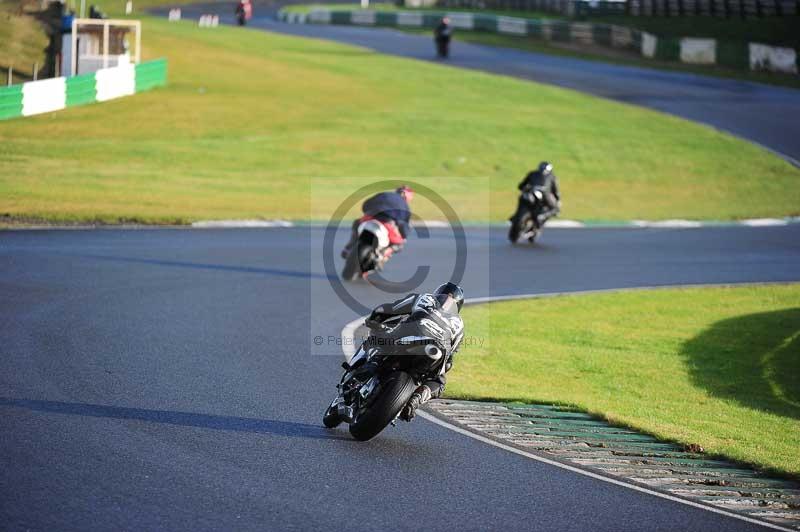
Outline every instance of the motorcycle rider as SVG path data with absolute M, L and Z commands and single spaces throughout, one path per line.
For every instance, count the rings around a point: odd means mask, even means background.
M 450 25 L 450 19 L 447 17 L 443 17 L 438 25 L 434 28 L 434 38 L 437 48 L 437 52 L 440 57 L 446 57 L 448 54 L 448 49 L 452 34 L 452 28 Z
M 340 254 L 345 259 L 358 238 L 358 225 L 364 221 L 371 219 L 375 219 L 384 223 L 389 233 L 389 239 L 395 251 L 399 251 L 407 238 L 411 214 L 409 203 L 413 200 L 414 192 L 412 188 L 403 184 L 393 191 L 381 192 L 365 200 L 362 206 L 363 217 L 353 221 L 350 240 Z
M 543 190 L 544 201 L 546 208 L 537 218 L 537 223 L 540 228 L 546 221 L 560 212 L 561 203 L 557 179 L 552 164 L 546 161 L 542 161 L 539 165 L 537 169 L 528 173 L 518 186 L 519 191 L 523 191 L 531 188 L 538 187 Z
M 452 368 L 453 356 L 459 347 L 464 335 L 464 323 L 459 315 L 464 299 L 463 290 L 456 283 L 448 282 L 441 285 L 431 294 L 411 294 L 402 299 L 376 307 L 364 323 L 371 330 L 371 336 L 396 339 L 420 334 L 420 320 L 429 320 L 440 327 L 442 331 L 439 347 L 444 349 L 445 362 L 439 374 L 420 385 L 412 395 L 400 414 L 401 420 L 410 421 L 415 417 L 416 410 L 432 398 L 438 398 L 443 391 L 446 383 L 445 373 Z

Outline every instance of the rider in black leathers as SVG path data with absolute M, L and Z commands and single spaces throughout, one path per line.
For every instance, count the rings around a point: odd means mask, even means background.
M 420 385 L 414 393 L 400 414 L 401 419 L 409 421 L 414 417 L 417 408 L 432 398 L 438 398 L 443 391 L 446 383 L 445 373 L 451 369 L 453 361 L 453 354 L 458 350 L 464 334 L 464 325 L 459 313 L 464 297 L 463 291 L 458 285 L 449 282 L 439 286 L 433 294 L 411 294 L 404 298 L 375 308 L 365 322 L 366 326 L 371 330 L 371 336 L 398 339 L 403 337 L 420 335 L 420 320 L 424 319 L 432 321 L 441 328 L 441 336 L 438 343 L 444 350 L 445 361 L 439 374 Z
M 560 211 L 561 202 L 557 179 L 552 166 L 549 162 L 544 161 L 539 164 L 537 169 L 528 173 L 518 186 L 519 191 L 523 191 L 529 188 L 538 187 L 542 188 L 544 192 L 545 209 L 538 217 L 537 222 L 540 228 L 549 218 L 557 215 Z
M 446 57 L 449 52 L 449 45 L 452 35 L 452 28 L 450 25 L 450 21 L 448 17 L 443 17 L 439 24 L 434 28 L 434 38 L 437 48 L 437 52 L 440 57 Z

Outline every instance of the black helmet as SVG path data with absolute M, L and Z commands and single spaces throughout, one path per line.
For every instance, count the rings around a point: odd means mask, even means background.
M 552 173 L 553 168 L 552 164 L 546 161 L 542 161 L 539 165 L 538 169 L 541 173 L 542 175 L 546 176 Z
M 464 298 L 464 292 L 456 283 L 448 282 L 441 285 L 435 290 L 434 295 L 441 307 L 446 312 L 459 312 L 463 304 Z M 453 309 L 454 304 L 458 308 Z

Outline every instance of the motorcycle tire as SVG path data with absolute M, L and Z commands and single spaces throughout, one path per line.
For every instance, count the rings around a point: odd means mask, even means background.
M 338 414 L 332 407 L 334 405 L 330 404 L 327 408 L 323 417 L 323 425 L 327 428 L 334 428 L 341 424 L 342 421 Z
M 360 266 L 358 258 L 358 254 L 355 250 L 351 250 L 346 259 L 342 272 L 342 278 L 346 281 L 351 282 L 357 280 L 360 275 Z
M 379 394 L 365 410 L 359 414 L 349 428 L 350 433 L 356 440 L 363 441 L 369 440 L 378 434 L 397 417 L 401 410 L 406 404 L 415 390 L 416 385 L 408 373 L 398 371 L 391 374 L 380 384 Z

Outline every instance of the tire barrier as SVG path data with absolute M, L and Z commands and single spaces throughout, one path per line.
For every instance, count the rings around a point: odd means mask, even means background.
M 342 10 L 315 9 L 305 13 L 295 12 L 290 9 L 283 9 L 278 12 L 278 19 L 284 22 L 300 24 L 327 24 L 394 27 L 434 28 L 444 16 L 450 17 L 451 24 L 456 30 L 479 31 L 537 38 L 548 41 L 565 42 L 587 45 L 595 45 L 631 51 L 646 58 L 704 65 L 719 65 L 739 69 L 763 70 L 794 74 L 798 74 L 797 55 L 795 49 L 775 47 L 756 43 L 719 42 L 714 39 L 688 38 L 665 38 L 624 26 L 560 20 L 525 18 L 479 13 L 436 11 L 418 11 Z
M 205 15 L 201 15 L 198 21 L 198 27 L 209 27 L 214 28 L 219 26 L 219 19 L 218 15 L 212 15 L 209 14 Z
M 98 70 L 97 72 L 70 77 L 53 78 L 4 87 L 0 87 L 0 120 L 33 115 L 60 110 L 69 107 L 114 99 L 166 85 L 167 77 L 167 59 L 159 59 L 135 65 L 131 64 Z

